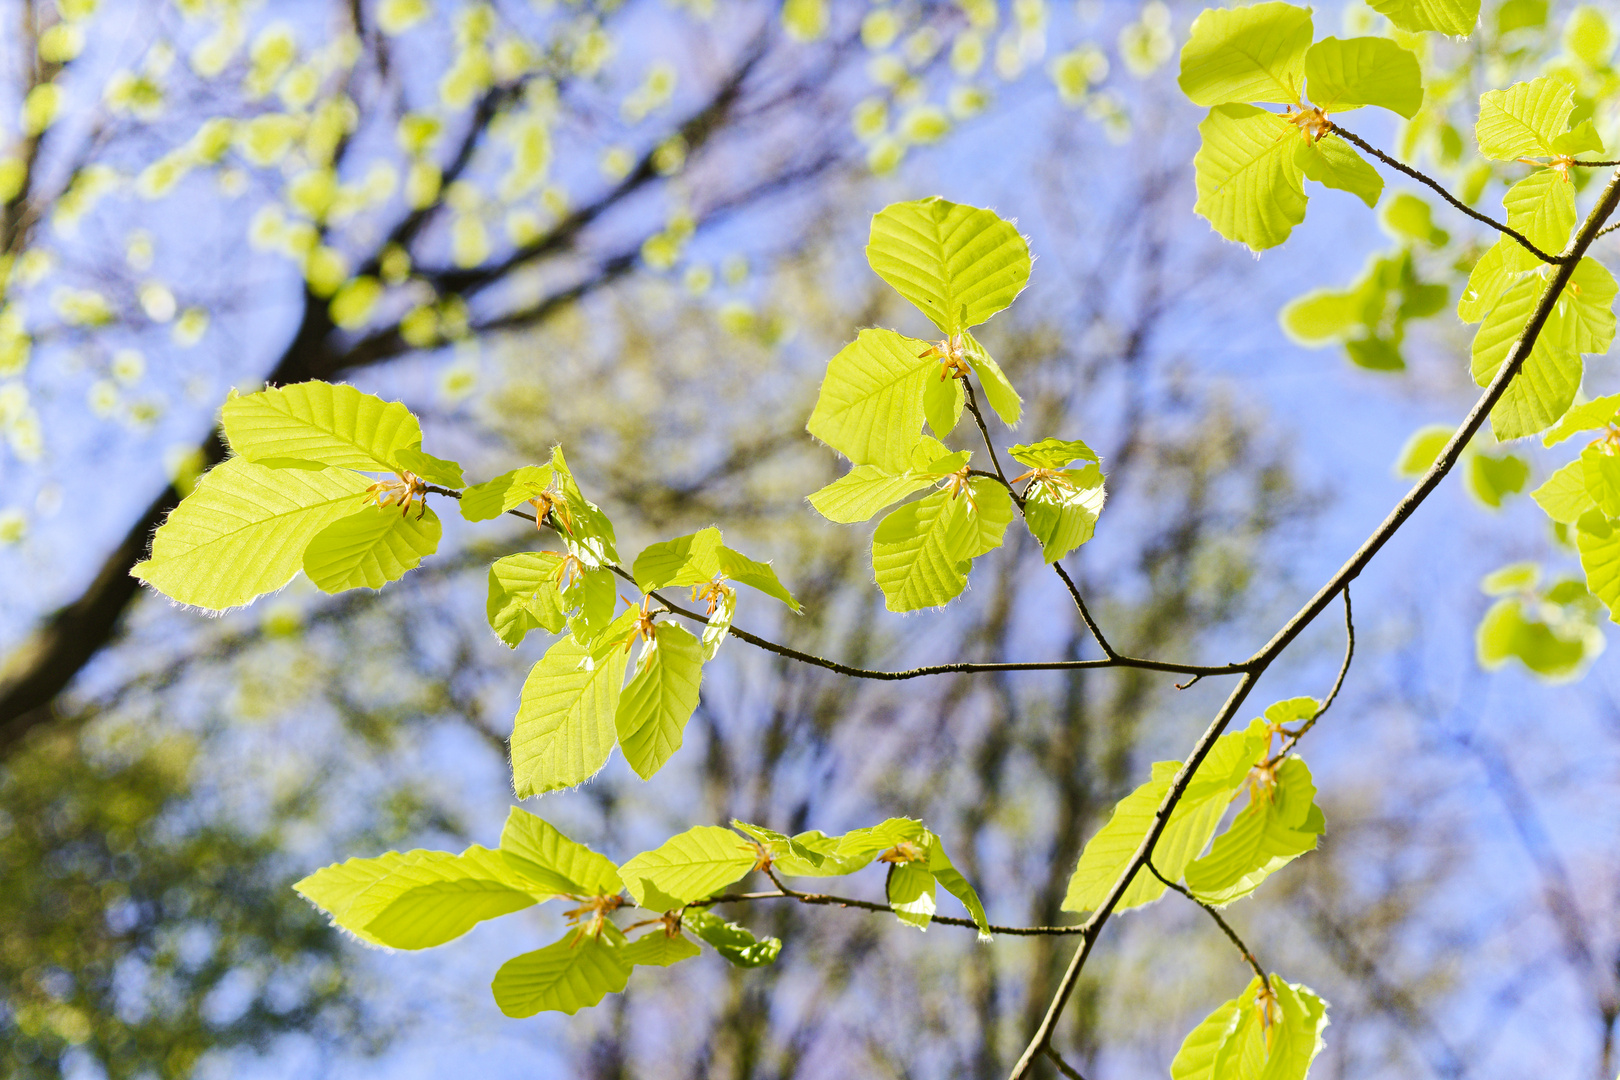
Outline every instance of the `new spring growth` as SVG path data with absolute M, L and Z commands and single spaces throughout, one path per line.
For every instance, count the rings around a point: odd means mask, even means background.
M 375 497 L 380 506 L 400 505 L 404 517 L 414 503 L 419 504 L 419 521 L 425 514 L 426 508 L 425 497 L 427 486 L 425 482 L 408 470 L 398 471 L 394 479 L 380 481 L 369 486 L 367 492 Z
M 711 616 L 715 614 L 722 601 L 735 595 L 735 589 L 727 585 L 719 575 L 714 579 L 691 586 L 691 599 L 695 602 L 706 602 L 706 614 Z
M 657 628 L 655 620 L 657 614 L 652 609 L 653 598 L 647 597 L 640 606 L 621 595 L 620 599 L 631 609 L 636 612 L 632 630 L 622 641 L 625 651 L 629 651 L 637 640 L 644 637 L 649 643 L 655 641 Z
M 964 340 L 962 334 L 955 334 L 941 340 L 919 354 L 919 358 L 938 357 L 941 361 L 940 381 L 948 378 L 967 379 L 970 369 L 964 353 Z
M 1315 143 L 1333 130 L 1333 126 L 1325 111 L 1319 108 L 1298 105 L 1286 107 L 1283 119 L 1299 128 L 1306 138 Z
M 941 490 L 948 491 L 952 499 L 960 495 L 964 496 L 970 509 L 976 512 L 977 508 L 970 484 L 970 468 L 965 464 L 961 469 L 946 476 L 941 485 Z
M 589 897 L 572 897 L 583 901 L 580 905 L 563 913 L 569 924 L 576 928 L 570 939 L 570 946 L 576 945 L 588 936 L 599 939 L 607 922 L 607 915 L 621 906 L 625 902 L 620 894 Z

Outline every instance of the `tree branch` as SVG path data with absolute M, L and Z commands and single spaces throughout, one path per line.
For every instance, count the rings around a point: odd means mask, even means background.
M 1162 883 L 1168 888 L 1182 895 L 1203 909 L 1216 923 L 1225 935 L 1239 951 L 1245 961 L 1263 985 L 1268 985 L 1267 975 L 1251 951 L 1239 936 L 1214 907 L 1202 901 L 1183 886 L 1164 877 L 1149 858 L 1145 864 L 1147 869 Z

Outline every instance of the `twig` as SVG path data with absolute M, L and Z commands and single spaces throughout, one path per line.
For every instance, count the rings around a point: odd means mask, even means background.
M 1289 735 L 1271 762 L 1279 761 L 1286 757 L 1335 701 L 1343 685 L 1354 656 L 1355 634 L 1349 585 L 1347 582 L 1343 590 L 1346 636 L 1346 651 L 1338 673 L 1329 693 L 1314 714 L 1298 729 Z
M 1053 1046 L 1049 1045 L 1044 1048 L 1046 1054 L 1060 1072 L 1070 1080 L 1084 1080 L 1083 1076 L 1065 1061 Z
M 1456 198 L 1441 184 L 1427 175 L 1384 153 L 1338 124 L 1332 124 L 1331 130 L 1387 165 L 1431 188 L 1452 206 L 1466 215 L 1491 227 L 1515 240 L 1542 261 L 1554 265 L 1563 265 L 1571 259 L 1566 255 L 1552 255 L 1539 248 L 1521 232 L 1470 207 Z
M 777 882 L 779 890 L 772 892 L 731 893 L 713 896 L 687 904 L 687 908 L 701 908 L 724 903 L 736 903 L 783 899 L 790 899 L 807 905 L 852 908 L 882 913 L 894 913 L 894 908 L 890 904 L 820 893 L 807 893 L 789 889 Z M 1070 936 L 1084 932 L 1080 925 L 1060 926 L 1008 926 L 989 924 L 989 933 L 1013 936 Z M 933 923 L 977 929 L 977 925 L 972 919 L 950 916 L 936 915 L 931 919 Z
M 1269 985 L 1267 975 L 1251 951 L 1239 936 L 1214 907 L 1199 899 L 1186 888 L 1164 877 L 1149 858 L 1145 864 L 1146 868 L 1162 883 L 1168 888 L 1182 895 L 1207 912 L 1242 955 L 1243 958 L 1263 985 Z

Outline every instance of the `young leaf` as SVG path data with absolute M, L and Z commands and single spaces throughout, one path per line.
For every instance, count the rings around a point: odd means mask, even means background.
M 1583 483 L 1587 494 L 1606 518 L 1620 518 L 1620 460 L 1611 444 L 1601 444 L 1587 447 L 1580 456 Z
M 1552 521 L 1566 524 L 1576 524 L 1587 511 L 1596 510 L 1596 504 L 1587 490 L 1583 462 L 1578 459 L 1559 468 L 1539 487 L 1531 492 L 1531 496 Z
M 379 589 L 418 566 L 424 557 L 435 552 L 442 532 L 439 519 L 431 509 L 423 507 L 417 512 L 405 512 L 371 503 L 356 513 L 332 522 L 310 540 L 303 557 L 303 568 L 310 581 L 324 592 L 335 593 L 356 588 Z
M 402 403 L 385 401 L 348 385 L 311 381 L 229 398 L 222 409 L 221 422 L 230 445 L 237 455 L 251 462 L 304 461 L 363 471 L 395 471 L 403 468 L 397 452 L 408 447 L 421 447 L 422 433 L 418 421 Z
M 1265 722 L 1257 720 L 1244 731 L 1222 735 L 1200 766 L 1157 841 L 1152 857 L 1154 866 L 1169 881 L 1179 880 L 1186 867 L 1210 840 L 1231 797 L 1245 781 L 1250 767 L 1266 747 Z M 1109 821 L 1087 843 L 1069 883 L 1062 910 L 1079 912 L 1096 911 L 1138 848 L 1182 763 L 1168 761 L 1153 764 L 1152 778 L 1118 803 Z M 1137 872 L 1116 906 L 1116 911 L 1148 903 L 1161 897 L 1166 886 L 1144 868 Z
M 715 598 L 714 605 L 715 610 L 708 615 L 708 619 L 701 636 L 701 643 L 705 662 L 713 659 L 724 640 L 729 634 L 735 611 L 736 595 L 734 590 L 722 590 Z
M 1523 233 L 1538 247 L 1547 252 L 1556 253 L 1563 250 L 1575 225 L 1576 215 L 1573 187 L 1556 169 L 1542 169 L 1515 183 L 1505 194 L 1503 200 L 1508 225 Z M 1515 241 L 1514 248 L 1503 251 L 1507 269 L 1523 272 L 1539 266 L 1541 260 Z
M 721 546 L 717 553 L 721 573 L 727 578 L 740 584 L 746 585 L 782 602 L 797 614 L 801 612 L 801 605 L 781 583 L 770 563 L 753 560 L 730 548 Z
M 1279 104 L 1299 104 L 1305 72 L 1306 55 L 1313 36 L 1310 10 L 1285 3 L 1271 2 L 1230 9 L 1206 9 L 1192 22 L 1187 43 L 1181 52 L 1178 82 L 1184 93 L 1197 105 L 1215 106 L 1227 103 L 1269 102 Z
M 1383 188 L 1382 176 L 1342 138 L 1330 133 L 1319 140 L 1301 139 L 1296 143 L 1295 162 L 1306 178 L 1316 181 L 1330 188 L 1346 191 L 1358 197 L 1370 208 L 1376 206 Z
M 851 873 L 867 865 L 878 855 L 904 841 L 922 845 L 928 832 L 919 820 L 908 818 L 890 818 L 875 826 L 852 830 L 841 837 L 831 859 L 823 861 L 848 868 L 836 870 L 838 874 Z
M 871 269 L 926 314 L 946 336 L 959 334 L 1007 307 L 1027 284 L 1032 262 L 1028 246 L 1014 225 L 991 211 L 932 198 L 890 205 L 873 217 L 866 253 Z
M 680 934 L 671 936 L 659 928 L 654 928 L 623 948 L 622 959 L 632 966 L 648 965 L 666 967 L 701 954 L 701 948 L 695 943 Z
M 965 408 L 965 395 L 959 379 L 942 376 L 926 382 L 923 401 L 925 417 L 935 436 L 943 439 L 954 430 Z
M 1521 254 L 1528 254 L 1518 242 L 1511 237 L 1501 236 L 1485 253 L 1474 266 L 1457 306 L 1458 317 L 1465 323 L 1479 322 L 1486 317 L 1517 279 L 1514 268 L 1518 267 Z
M 519 799 L 581 784 L 600 770 L 610 756 L 616 737 L 614 718 L 619 702 L 628 653 L 621 641 L 631 630 L 633 613 L 628 612 L 613 623 L 595 646 L 587 648 L 570 636 L 559 641 L 534 665 L 523 687 L 511 742 L 514 785 Z
M 582 1008 L 596 1006 L 606 994 L 624 991 L 631 969 L 618 931 L 607 930 L 600 936 L 571 934 L 549 946 L 511 959 L 500 967 L 491 986 L 497 1005 L 507 1017 L 524 1018 L 547 1010 L 572 1015 Z
M 918 443 L 925 418 L 923 399 L 929 379 L 937 379 L 938 362 L 918 355 L 929 347 L 927 343 L 885 329 L 866 329 L 831 360 L 806 430 L 857 465 L 874 465 L 891 474 L 902 473 L 910 467 L 910 450 Z
M 134 567 L 130 573 L 180 603 L 218 612 L 248 602 L 259 595 L 282 588 L 298 571 L 309 542 L 329 524 L 354 513 L 365 504 L 367 479 L 342 469 L 275 469 L 231 457 L 208 472 L 154 534 L 150 558 Z
M 395 458 L 401 467 L 427 483 L 455 489 L 464 487 L 465 481 L 462 469 L 459 463 L 424 453 L 418 445 L 395 450 Z
M 1284 243 L 1293 227 L 1304 220 L 1307 200 L 1303 188 L 1303 172 L 1294 155 L 1300 133 L 1279 115 L 1245 104 L 1224 104 L 1214 107 L 1199 127 L 1202 142 L 1194 160 L 1197 197 L 1195 208 L 1224 238 L 1243 243 L 1258 252 Z
M 1566 350 L 1589 354 L 1605 354 L 1614 340 L 1616 321 L 1613 304 L 1620 287 L 1612 273 L 1600 263 L 1590 258 L 1582 258 L 1555 304 L 1544 332 Z
M 567 622 L 569 633 L 582 645 L 591 645 L 614 621 L 613 613 L 617 603 L 616 580 L 611 571 L 603 567 L 595 567 L 570 575 L 560 592 L 565 609 L 570 612 Z
M 620 874 L 637 905 L 657 907 L 667 903 L 673 908 L 707 897 L 723 887 L 741 879 L 753 869 L 759 857 L 758 849 L 731 830 L 715 826 L 696 826 L 671 838 L 654 850 L 639 854 L 621 866 Z
M 1620 622 L 1620 529 L 1594 510 L 1583 516 L 1577 524 L 1576 540 L 1582 568 L 1585 573 L 1587 586 L 1591 593 L 1609 609 L 1611 621 Z
M 686 910 L 682 917 L 682 926 L 710 945 L 727 961 L 740 968 L 754 968 L 770 964 L 778 957 L 782 944 L 779 938 L 772 937 L 758 939 L 747 929 L 736 923 L 727 921 L 707 910 Z
M 593 566 L 602 566 L 618 562 L 613 525 L 599 507 L 584 497 L 568 467 L 561 446 L 553 446 L 551 466 L 555 488 L 562 504 L 551 512 L 572 551 Z
M 1186 885 L 1202 902 L 1221 907 L 1251 893 L 1272 873 L 1315 846 L 1326 825 L 1321 811 L 1314 803 L 1315 788 L 1306 765 L 1299 757 L 1289 757 L 1277 767 L 1275 785 L 1270 792 L 1251 797 L 1250 805 L 1234 819 L 1232 825 L 1216 839 L 1209 853 L 1185 866 Z
M 946 853 L 938 836 L 930 831 L 926 835 L 926 846 L 927 854 L 926 869 L 935 880 L 961 902 L 976 925 L 980 942 L 991 941 L 987 916 L 976 891 L 968 881 L 954 866 Z
M 824 517 L 836 523 L 849 524 L 867 520 L 881 510 L 913 493 L 937 483 L 939 474 L 910 470 L 895 475 L 872 465 L 860 465 L 853 468 L 844 476 L 809 496 L 810 503 Z
M 498 637 L 514 649 L 532 629 L 542 629 L 553 634 L 560 633 L 565 625 L 566 611 L 555 576 L 562 557 L 553 551 L 519 553 L 501 558 L 491 565 L 488 576 L 488 593 L 486 612 L 489 624 Z
M 698 705 L 703 653 L 699 641 L 682 626 L 667 622 L 658 624 L 655 637 L 644 645 L 635 674 L 621 696 L 615 716 L 615 725 L 626 760 L 642 780 L 650 779 L 682 745 L 684 728 Z
M 335 923 L 369 943 L 404 949 L 421 949 L 445 943 L 466 932 L 478 922 L 532 906 L 537 899 L 510 873 L 498 853 L 475 845 L 459 855 L 434 851 L 389 852 L 373 859 L 354 859 L 324 868 L 294 884 L 295 890 L 328 913 Z
M 1480 4 L 1479 0 L 1368 0 L 1369 6 L 1387 17 L 1397 28 L 1409 32 L 1434 31 L 1453 36 L 1466 36 L 1472 33 L 1478 20 Z
M 1481 95 L 1479 116 L 1476 126 L 1476 138 L 1482 155 L 1497 160 L 1515 160 L 1522 157 L 1553 154 L 1552 143 L 1565 132 L 1569 116 L 1573 110 L 1573 96 L 1569 84 L 1551 75 L 1512 85 L 1508 89 L 1488 91 Z
M 1046 564 L 1051 565 L 1091 539 L 1106 498 L 1103 475 L 1097 465 L 1088 465 L 1082 469 L 1057 471 L 1051 475 L 1033 480 L 1025 492 L 1024 516 L 1031 534 L 1040 542 Z
M 885 516 L 874 533 L 872 551 L 875 583 L 884 591 L 887 609 L 902 612 L 944 605 L 965 589 L 972 558 L 961 553 L 960 539 L 973 513 L 964 497 L 943 490 L 903 506 Z
M 616 895 L 624 888 L 616 866 L 606 857 L 567 837 L 545 820 L 518 807 L 512 807 L 501 836 L 500 853 L 509 870 L 523 880 L 533 893 L 591 897 Z
M 1543 445 L 1549 447 L 1563 441 L 1578 432 L 1606 427 L 1620 418 L 1620 393 L 1599 398 L 1573 407 L 1566 412 L 1557 425 L 1544 436 Z
M 909 863 L 891 865 L 886 882 L 886 898 L 901 922 L 925 930 L 931 921 L 936 909 L 935 899 L 936 885 L 934 877 L 922 866 Z
M 1534 434 L 1552 425 L 1568 409 L 1579 387 L 1582 367 L 1579 354 L 1567 349 L 1557 342 L 1558 334 L 1545 334 L 1538 339 L 1520 371 L 1491 413 L 1492 429 L 1498 439 L 1507 440 Z M 1487 386 L 1495 376 L 1521 332 L 1543 284 L 1538 275 L 1523 278 L 1509 290 L 1480 327 L 1473 344 L 1472 372 L 1478 386 Z
M 1016 427 L 1021 418 L 1022 399 L 997 363 L 971 333 L 963 333 L 968 349 L 967 358 L 983 389 L 986 401 L 1001 421 L 1010 427 Z
M 1446 425 L 1426 425 L 1413 433 L 1403 445 L 1394 467 L 1395 475 L 1405 479 L 1417 479 L 1431 468 L 1454 433 L 1454 429 Z
M 1171 1080 L 1304 1080 L 1311 1063 L 1323 1046 L 1322 1033 L 1328 1024 L 1325 1002 L 1309 989 L 1272 975 L 1269 980 L 1271 993 L 1262 997 L 1260 979 L 1254 978 L 1240 996 L 1221 1005 L 1189 1034 L 1171 1065 Z
M 493 519 L 534 499 L 548 491 L 552 478 L 551 467 L 529 465 L 506 473 L 493 479 L 466 489 L 460 502 L 463 519 L 474 522 Z
M 1411 120 L 1423 103 L 1423 89 L 1418 61 L 1415 54 L 1386 38 L 1362 37 L 1343 39 L 1328 37 L 1312 45 L 1306 53 L 1304 63 L 1307 92 L 1312 103 L 1325 111 L 1340 112 L 1364 106 L 1380 106 Z
M 969 481 L 968 488 L 971 498 L 966 514 L 961 518 L 961 530 L 952 536 L 953 549 L 957 557 L 970 560 L 998 548 L 1003 542 L 1005 531 L 1014 518 L 1014 509 L 1009 491 L 999 481 L 987 478 L 977 477 Z
M 1584 119 L 1572 129 L 1552 140 L 1551 147 L 1553 154 L 1572 157 L 1587 152 L 1604 153 L 1604 145 L 1601 137 L 1591 119 Z
M 711 580 L 721 573 L 718 552 L 722 545 L 722 534 L 718 528 L 711 526 L 698 532 L 649 546 L 637 558 L 633 567 L 633 575 L 639 588 L 644 592 L 667 587 L 691 586 Z
M 1488 671 L 1499 669 L 1511 659 L 1518 659 L 1531 671 L 1549 681 L 1563 681 L 1580 673 L 1589 658 L 1601 650 L 1604 643 L 1602 632 L 1589 624 L 1576 623 L 1553 626 L 1534 615 L 1518 597 L 1500 599 L 1490 607 L 1476 630 L 1476 657 L 1482 668 Z
M 1085 442 L 1078 440 L 1065 440 L 1049 437 L 1032 444 L 1021 444 L 1010 447 L 1008 452 L 1015 460 L 1031 469 L 1061 469 L 1073 461 L 1082 460 L 1100 465 L 1100 457 Z

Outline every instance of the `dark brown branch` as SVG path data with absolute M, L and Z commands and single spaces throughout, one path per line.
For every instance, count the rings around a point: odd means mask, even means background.
M 1512 238 L 1542 261 L 1554 265 L 1562 265 L 1568 256 L 1549 254 L 1538 247 L 1521 232 L 1470 207 L 1456 198 L 1436 180 L 1377 149 L 1356 135 L 1337 124 L 1332 124 L 1331 130 L 1387 165 L 1431 188 L 1452 206 L 1466 215 Z
M 811 906 L 831 906 L 886 913 L 894 913 L 893 905 L 828 894 L 799 892 L 779 885 L 778 890 L 773 892 L 733 893 L 722 894 L 691 903 L 686 907 L 697 908 L 726 903 L 755 902 L 764 900 L 789 899 Z M 1005 926 L 990 924 L 989 933 L 1012 936 L 1067 936 L 1082 932 L 1080 926 Z M 978 925 L 970 918 L 936 915 L 932 919 L 933 923 L 976 929 Z

